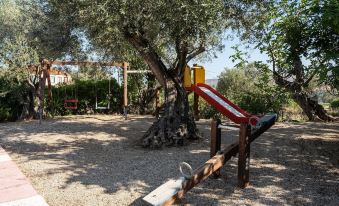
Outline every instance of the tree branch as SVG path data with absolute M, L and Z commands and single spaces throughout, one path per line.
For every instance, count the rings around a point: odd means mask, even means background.
M 323 65 L 326 61 L 324 58 L 322 62 L 321 60 L 320 63 L 319 67 L 316 68 L 309 77 L 304 83 L 303 86 L 306 87 L 307 87 L 310 82 L 318 72 L 322 64 Z
M 296 85 L 292 82 L 285 80 L 284 77 L 279 74 L 276 70 L 276 60 L 273 52 L 272 49 L 269 48 L 268 51 L 270 54 L 272 61 L 273 75 L 273 79 L 274 79 L 276 84 L 285 88 L 288 90 L 293 91 L 295 86 Z
M 185 67 L 186 63 L 186 59 L 188 51 L 187 44 L 187 42 L 181 42 L 181 40 L 179 39 L 177 39 L 176 44 L 177 60 L 178 60 L 175 67 L 175 72 L 180 80 L 183 74 L 183 68 Z
M 198 55 L 206 51 L 206 49 L 203 45 L 202 43 L 199 47 L 191 52 L 190 53 L 187 57 L 186 60 L 187 63 Z
M 318 72 L 319 71 L 319 67 L 317 67 L 312 73 L 308 79 L 304 82 L 303 86 L 306 87 L 307 87 L 310 82 Z
M 166 79 L 168 74 L 166 71 L 167 69 L 165 65 L 158 54 L 156 53 L 146 38 L 141 35 L 140 33 L 136 32 L 129 32 L 128 28 L 124 28 L 124 35 L 125 37 L 129 42 L 140 54 L 147 63 L 150 68 L 155 76 L 156 78 L 163 87 L 166 88 Z

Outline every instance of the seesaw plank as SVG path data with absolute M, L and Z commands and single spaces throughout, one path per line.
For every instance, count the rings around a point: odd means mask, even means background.
M 166 201 L 170 199 L 175 195 L 182 189 L 182 184 L 184 183 L 185 179 L 182 177 L 181 177 L 177 179 L 172 179 L 163 184 L 143 198 L 144 201 L 151 205 L 158 206 L 163 205 Z
M 239 142 L 235 142 L 237 143 L 232 144 L 227 147 L 220 153 L 214 156 L 193 172 L 192 178 L 185 180 L 182 177 L 183 182 L 179 183 L 179 179 L 175 180 L 171 180 L 163 184 L 142 199 L 148 204 L 156 206 L 164 206 L 174 204 L 175 200 L 180 198 L 191 189 L 196 185 L 205 179 L 223 166 L 231 157 L 236 155 L 239 151 Z M 261 127 L 257 130 L 253 131 L 250 135 L 248 141 L 251 142 L 253 141 L 270 128 L 276 122 L 271 121 Z

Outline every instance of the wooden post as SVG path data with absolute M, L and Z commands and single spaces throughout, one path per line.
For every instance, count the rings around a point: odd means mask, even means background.
M 50 73 L 51 65 L 49 64 L 47 64 L 47 68 L 46 75 L 48 86 L 48 93 L 49 103 L 51 103 L 52 99 L 52 88 L 51 84 Z
M 196 121 L 199 121 L 200 117 L 199 106 L 199 95 L 198 95 L 195 93 L 193 94 L 194 96 L 193 109 L 194 113 L 194 117 Z
M 216 119 L 218 120 L 212 120 L 211 125 L 211 135 L 210 152 L 210 156 L 211 158 L 215 156 L 219 151 L 220 153 L 221 147 L 221 130 L 219 127 L 219 126 L 221 123 L 220 119 Z M 220 169 L 219 169 L 213 173 L 213 177 L 216 178 L 220 177 Z
M 240 123 L 239 140 L 239 146 L 238 165 L 238 186 L 241 188 L 245 188 L 249 183 L 249 173 L 250 153 L 250 143 L 249 139 L 250 133 L 249 125 L 244 123 L 242 123 L 241 125 Z
M 43 59 L 41 62 L 41 69 L 38 74 L 39 74 L 39 89 L 38 93 L 39 101 L 38 105 L 39 115 L 39 124 L 41 124 L 43 116 L 44 104 L 44 92 L 46 83 L 46 79 L 47 75 L 46 76 L 47 70 L 47 65 L 45 60 Z
M 128 81 L 127 71 L 128 67 L 128 63 L 124 62 L 123 65 L 123 72 L 124 88 L 123 94 L 124 98 L 124 103 L 123 107 L 125 119 L 127 120 L 127 115 L 128 99 L 128 87 L 127 89 Z
M 199 95 L 197 95 L 194 91 L 193 98 L 193 114 L 196 121 L 198 121 L 200 119 L 199 110 Z M 197 84 L 196 79 L 196 68 L 193 68 L 193 84 L 195 85 Z

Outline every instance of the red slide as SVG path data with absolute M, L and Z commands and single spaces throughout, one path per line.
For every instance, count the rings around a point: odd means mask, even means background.
M 250 114 L 239 107 L 230 101 L 217 91 L 210 86 L 202 83 L 198 83 L 197 85 L 193 85 L 191 86 L 191 90 L 196 93 L 214 107 L 220 112 L 227 117 L 232 121 L 237 124 L 244 123 L 248 123 L 254 126 L 257 124 L 259 118 Z

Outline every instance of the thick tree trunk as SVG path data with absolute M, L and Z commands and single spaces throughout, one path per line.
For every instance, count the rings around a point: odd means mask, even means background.
M 176 88 L 174 83 L 169 83 L 167 89 L 167 94 L 168 94 L 166 107 L 165 105 L 164 110 L 164 114 L 159 117 L 148 130 L 145 134 L 142 139 L 142 145 L 145 147 L 159 148 L 163 145 L 171 146 L 172 145 L 183 145 L 186 138 L 187 139 L 194 139 L 198 137 L 198 132 L 192 115 L 188 113 L 188 100 L 187 95 L 183 88 Z
M 306 93 L 300 92 L 301 93 L 297 93 L 293 94 L 293 98 L 296 103 L 301 107 L 303 111 L 306 115 L 310 121 L 314 121 L 316 117 L 317 117 L 324 121 L 333 121 L 334 119 L 334 117 L 330 116 L 322 106 L 317 103 L 317 101 L 312 100 Z
M 129 42 L 139 53 L 146 62 L 152 71 L 154 75 L 164 90 L 165 100 L 164 115 L 159 117 L 148 130 L 142 138 L 142 145 L 146 147 L 158 148 L 165 144 L 166 145 L 182 145 L 185 139 L 193 139 L 198 137 L 198 131 L 192 115 L 189 115 L 189 111 L 188 98 L 183 84 L 182 83 L 182 71 L 186 63 L 179 62 L 177 69 L 173 69 L 171 70 L 166 67 L 159 56 L 146 39 L 142 36 L 142 32 L 128 32 L 129 28 L 126 28 L 124 33 L 125 37 Z M 182 58 L 182 62 L 186 59 Z
M 153 108 L 153 107 L 151 108 L 147 105 L 154 105 L 154 103 L 156 100 L 158 91 L 159 91 L 161 87 L 154 87 L 152 88 L 148 88 L 143 91 L 142 92 L 138 105 L 139 109 L 139 113 L 141 114 L 145 114 L 150 111 L 149 110 Z
M 40 72 L 39 66 L 29 66 L 28 68 L 28 72 L 34 71 L 35 70 L 36 72 L 35 77 L 32 79 L 31 75 L 30 77 L 29 75 L 26 81 L 24 82 L 27 86 L 28 90 L 27 92 L 27 96 L 23 97 L 25 99 L 25 103 L 26 103 L 23 107 L 21 114 L 19 118 L 20 120 L 29 119 L 38 118 L 37 110 L 36 106 L 37 104 L 36 103 L 38 102 L 37 91 L 39 89 L 39 85 L 40 84 L 36 83 L 36 79 L 39 79 L 39 70 Z
M 292 94 L 293 99 L 301 108 L 310 121 L 313 121 L 317 117 L 324 121 L 333 121 L 336 119 L 335 118 L 328 114 L 324 108 L 316 101 L 312 100 L 304 90 L 303 87 L 302 88 L 303 79 L 299 79 L 299 81 L 302 81 L 301 83 L 299 82 L 291 82 L 286 80 L 274 71 L 274 79 L 276 83 L 276 84 L 285 89 Z
M 24 119 L 32 119 L 37 117 L 37 113 L 35 109 L 35 104 L 36 96 L 35 92 L 36 88 L 32 84 L 28 83 L 29 87 L 28 96 L 24 98 L 27 100 L 25 101 L 26 103 L 24 106 L 19 119 L 23 120 Z

